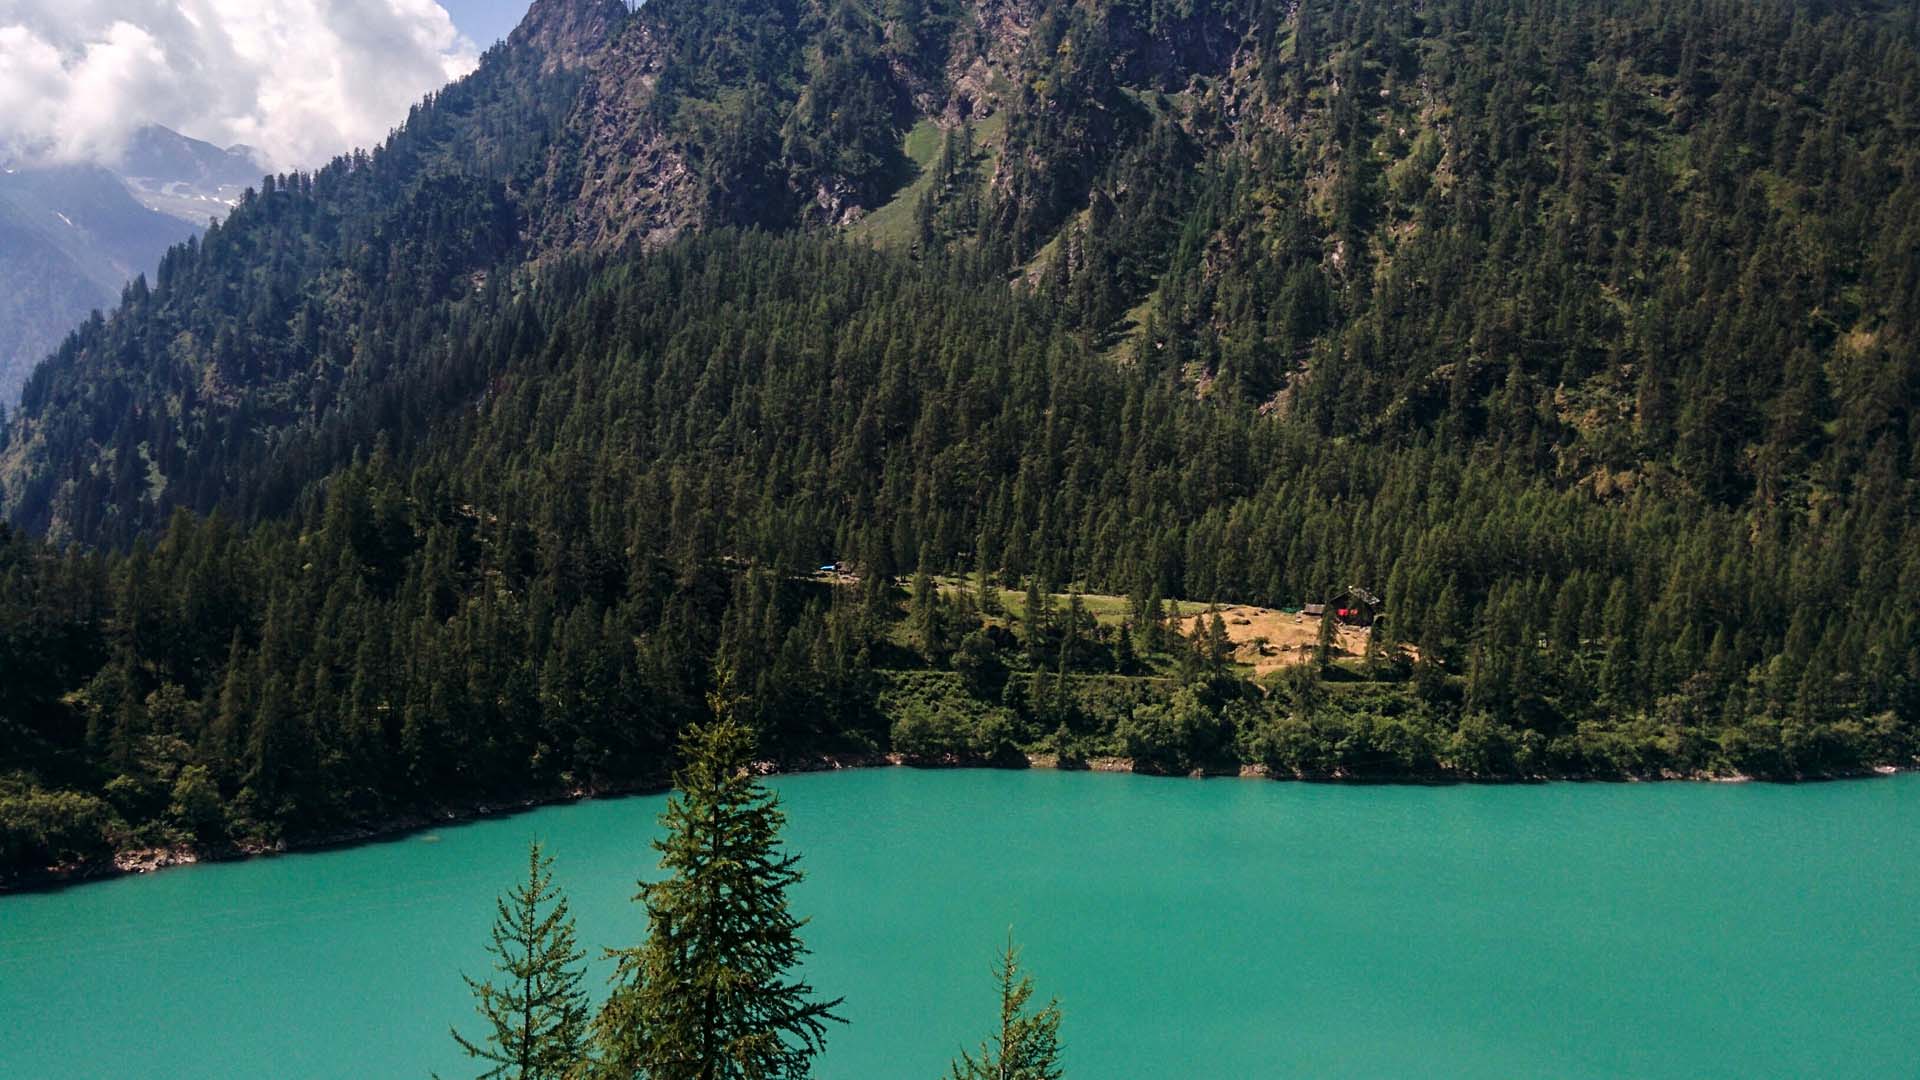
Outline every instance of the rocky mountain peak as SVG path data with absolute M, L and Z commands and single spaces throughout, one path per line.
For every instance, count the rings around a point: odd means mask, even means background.
M 584 67 L 611 39 L 630 13 L 623 0 L 534 0 L 526 15 L 506 40 L 511 48 L 531 48 L 543 56 L 542 70 L 547 73 Z

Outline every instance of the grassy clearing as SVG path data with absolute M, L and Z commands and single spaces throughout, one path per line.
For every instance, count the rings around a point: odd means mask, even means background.
M 876 208 L 848 227 L 848 234 L 865 240 L 881 248 L 901 250 L 911 247 L 915 236 L 915 210 L 923 196 L 929 193 L 934 179 L 933 167 L 939 157 L 947 131 L 931 119 L 921 119 L 906 133 L 901 149 L 913 167 L 913 178 L 901 187 L 888 202 Z M 1006 115 L 1002 112 L 969 124 L 976 154 L 966 169 L 983 192 L 996 167 L 1005 135 Z
M 1133 348 L 1146 332 L 1147 319 L 1160 295 L 1160 288 L 1156 286 L 1123 315 L 1113 334 L 1113 340 L 1102 352 L 1102 356 L 1112 362 L 1120 363 L 1129 359 Z
M 1231 661 L 1250 671 L 1256 678 L 1317 659 L 1320 620 L 1300 613 L 1248 605 L 1228 605 L 1221 608 L 1220 613 L 1233 649 Z M 1366 628 L 1343 625 L 1336 627 L 1335 657 L 1357 657 L 1364 654 L 1369 634 Z M 1183 605 L 1186 615 L 1180 626 L 1182 634 L 1193 635 L 1209 616 L 1205 608 L 1188 608 Z
M 1218 608 L 1232 650 L 1226 659 L 1230 668 L 1242 677 L 1264 682 L 1287 668 L 1317 660 L 1320 620 L 1298 611 L 1229 603 Z M 1119 628 L 1133 616 L 1130 598 L 1118 594 L 1079 593 L 1080 603 L 1100 627 Z M 1370 631 L 1364 627 L 1336 626 L 1333 663 L 1361 675 Z M 1026 602 L 1025 590 L 994 586 L 992 594 L 996 601 L 996 614 L 979 616 L 985 624 L 1021 632 Z M 1174 632 L 1188 638 L 1203 631 L 1214 610 L 1202 602 L 1176 599 L 1163 602 Z M 978 591 L 971 577 L 937 574 L 933 580 L 943 599 L 952 602 L 977 600 Z M 1158 654 L 1142 658 L 1156 678 L 1171 670 L 1172 657 Z M 1074 593 L 1053 591 L 1045 597 L 1056 614 L 1069 610 Z M 894 645 L 908 645 L 905 624 L 896 624 L 889 631 Z M 814 575 L 819 579 L 851 586 L 856 578 Z M 911 577 L 900 577 L 894 584 L 903 591 L 911 590 Z
M 1218 609 L 1233 649 L 1229 662 L 1245 676 L 1259 678 L 1316 658 L 1320 622 L 1299 612 L 1248 605 L 1224 605 Z M 1132 613 L 1128 597 L 1110 594 L 1081 593 L 1080 602 L 1102 627 L 1124 625 Z M 1177 631 L 1186 637 L 1202 631 L 1210 614 L 1207 604 L 1198 601 L 1176 600 L 1165 602 L 1169 617 L 1178 610 Z M 1362 627 L 1339 626 L 1336 633 L 1335 656 L 1353 662 L 1365 652 L 1369 631 Z M 987 621 L 1017 628 L 1027 600 L 1023 591 L 995 588 L 1002 614 Z M 950 576 L 935 578 L 943 597 L 952 600 L 977 591 L 971 579 Z M 1071 593 L 1050 593 L 1048 599 L 1055 612 L 1068 610 Z
M 890 201 L 876 208 L 849 227 L 849 234 L 866 239 L 882 248 L 905 248 L 911 244 L 914 236 L 914 209 L 933 183 L 933 166 L 939 155 L 944 133 L 931 119 L 922 119 L 907 132 L 903 144 L 903 152 L 912 164 L 912 179 L 898 190 Z
M 1126 622 L 1129 614 L 1129 601 L 1127 597 L 1107 594 L 1081 593 L 1080 597 L 1084 607 L 1100 625 L 1117 626 Z M 1019 625 L 1026 602 L 1026 593 L 1022 590 L 995 588 L 999 608 L 1004 614 L 1001 618 L 989 620 L 1011 626 Z M 944 599 L 954 600 L 963 594 L 971 596 L 976 592 L 974 582 L 966 578 L 946 576 L 934 579 Z M 1048 593 L 1048 600 L 1053 610 L 1063 612 L 1069 609 L 1072 593 Z M 910 587 L 910 579 L 902 579 L 902 587 Z
M 1083 208 L 1066 218 L 1050 237 L 1016 273 L 1015 277 L 1036 282 L 1049 263 L 1061 249 L 1067 236 L 1076 228 L 1086 223 L 1088 211 Z

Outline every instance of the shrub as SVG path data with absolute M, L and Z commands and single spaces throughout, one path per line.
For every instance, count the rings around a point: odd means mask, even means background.
M 109 856 L 114 848 L 114 838 L 122 824 L 107 803 L 97 797 L 77 792 L 32 790 L 0 797 L 0 865 L 17 868 L 41 867 Z

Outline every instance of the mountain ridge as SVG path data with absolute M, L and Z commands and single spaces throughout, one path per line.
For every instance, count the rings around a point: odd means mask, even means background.
M 248 187 L 257 186 L 268 170 L 251 148 L 236 144 L 224 149 L 153 123 L 135 130 L 112 168 L 144 206 L 183 220 L 196 227 L 226 214 Z
M 12 162 L 0 176 L 0 214 L 8 215 L 8 242 L 0 247 L 0 283 L 14 300 L 0 311 L 0 405 L 13 406 L 29 373 L 90 310 L 109 310 L 136 275 L 151 275 L 165 251 L 231 210 L 249 186 L 257 186 L 266 170 L 249 147 L 220 148 L 151 123 L 133 131 L 117 159 L 102 163 Z
M 7 239 L 0 246 L 0 290 L 9 300 L 0 303 L 0 406 L 12 407 L 29 371 L 88 311 L 112 309 L 124 286 L 138 274 L 151 272 L 163 250 L 194 231 L 191 225 L 142 205 L 119 176 L 100 166 L 17 166 L 0 175 L 0 229 Z
M 1324 31 L 1347 42 L 1318 56 L 1295 8 L 1164 12 L 1156 4 L 896 3 L 877 16 L 840 4 L 667 0 L 628 13 L 616 0 L 542 0 L 478 74 L 414 115 L 401 144 L 454 149 L 454 130 L 514 131 L 448 96 L 469 83 L 479 94 L 542 95 L 542 119 L 497 144 L 486 134 L 439 165 L 393 157 L 384 183 L 497 184 L 501 234 L 478 249 L 533 267 L 567 254 L 659 247 L 700 228 L 845 229 L 888 209 L 895 248 L 975 250 L 1069 301 L 1083 330 L 1175 367 L 1204 394 L 1229 387 L 1279 416 L 1312 409 L 1322 430 L 1405 439 L 1444 411 L 1479 430 L 1504 374 L 1518 373 L 1534 401 L 1555 394 L 1550 437 L 1566 468 L 1611 491 L 1622 472 L 1734 497 L 1778 480 L 1753 456 L 1777 382 L 1716 369 L 1735 442 L 1686 449 L 1669 442 L 1674 403 L 1685 399 L 1638 328 L 1649 316 L 1686 330 L 1682 362 L 1756 347 L 1658 300 L 1680 274 L 1720 292 L 1733 286 L 1701 245 L 1730 213 L 1758 214 L 1778 236 L 1745 241 L 1753 281 L 1793 274 L 1790 307 L 1840 322 L 1793 324 L 1759 307 L 1739 318 L 1816 354 L 1848 341 L 1826 363 L 1828 384 L 1858 363 L 1894 376 L 1881 391 L 1910 395 L 1914 372 L 1882 361 L 1909 353 L 1913 333 L 1894 298 L 1914 292 L 1898 253 L 1920 227 L 1874 133 L 1911 128 L 1862 96 L 1823 133 L 1802 119 L 1806 109 L 1742 72 L 1751 105 L 1681 69 L 1700 60 L 1622 16 L 1573 11 L 1587 37 L 1523 42 L 1514 72 L 1533 78 L 1545 49 L 1567 49 L 1607 109 L 1600 127 L 1555 107 L 1482 96 L 1455 101 L 1406 43 L 1453 63 L 1485 63 L 1507 47 L 1483 32 L 1497 14 L 1448 30 L 1442 17 L 1391 4 L 1330 18 Z M 1524 285 L 1518 299 L 1536 310 L 1565 306 L 1543 359 L 1523 359 L 1517 309 L 1495 327 L 1490 306 L 1451 311 L 1452 327 L 1411 332 L 1410 301 L 1444 311 L 1502 272 L 1494 216 L 1508 233 L 1568 254 Z M 82 445 L 22 457 L 31 435 L 16 432 L 0 473 L 7 514 L 38 528 L 64 517 L 34 473 L 92 452 Z M 1791 170 L 1830 161 L 1848 144 L 1879 226 L 1806 203 Z M 1460 108 L 1489 119 L 1506 109 L 1532 147 L 1558 145 L 1556 162 L 1514 140 L 1516 157 L 1496 170 L 1479 163 L 1500 141 L 1461 141 Z M 1794 128 L 1776 139 L 1765 192 L 1726 154 L 1747 116 Z M 1802 65 L 1817 62 L 1804 18 L 1762 3 L 1744 33 L 1785 41 Z M 1219 307 L 1221 277 L 1261 284 L 1286 316 L 1248 319 Z M 942 140 L 937 190 L 900 148 L 917 127 Z M 1633 398 L 1625 444 L 1590 439 L 1604 414 L 1622 396 Z M 1758 253 L 1808 241 L 1826 246 L 1826 270 Z M 1486 257 L 1474 267 L 1445 252 L 1460 230 Z M 1623 197 L 1652 206 L 1652 218 L 1610 220 Z M 166 506 L 117 508 L 150 525 L 165 518 Z M 1888 282 L 1866 292 L 1839 281 L 1864 272 Z M 1722 176 L 1721 190 L 1688 185 L 1704 169 Z M 1870 28 L 1877 15 L 1828 15 Z M 1381 362 L 1380 344 L 1415 358 Z M 1671 451 L 1679 471 L 1647 467 Z M 1495 189 L 1517 209 L 1484 204 Z M 1208 199 L 1225 212 L 1193 217 Z M 461 272 L 493 273 L 482 259 Z

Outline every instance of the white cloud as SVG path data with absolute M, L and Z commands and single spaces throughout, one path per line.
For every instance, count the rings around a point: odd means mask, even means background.
M 218 144 L 246 143 L 257 148 L 275 168 L 311 167 L 355 146 L 371 146 L 401 121 L 420 96 L 473 69 L 478 53 L 435 0 L 0 0 L 0 156 L 112 161 L 132 129 L 154 122 Z

